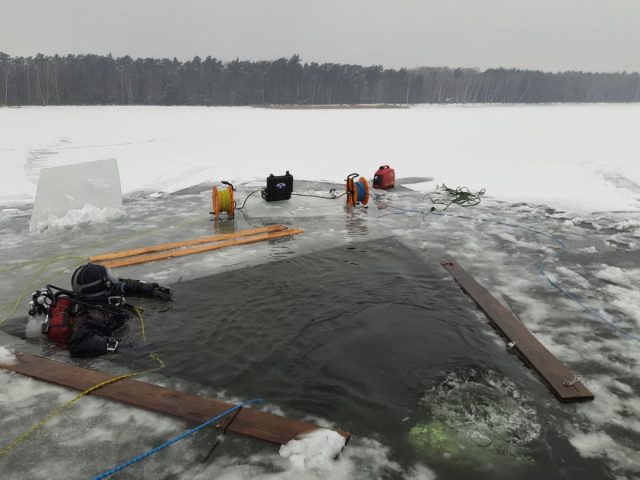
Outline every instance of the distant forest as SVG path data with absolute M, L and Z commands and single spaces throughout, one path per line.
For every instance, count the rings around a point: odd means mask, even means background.
M 539 71 L 508 69 L 490 69 L 483 71 L 465 68 L 427 67 L 412 69 L 386 69 L 382 67 L 324 63 L 303 63 L 298 55 L 271 61 L 221 61 L 211 57 L 188 60 L 120 57 L 92 55 L 13 57 L 0 52 L 0 105 L 195 105 L 350 104 L 483 103 L 615 102 L 640 102 L 640 75 L 636 73 L 599 73 L 577 72 L 549 73 Z

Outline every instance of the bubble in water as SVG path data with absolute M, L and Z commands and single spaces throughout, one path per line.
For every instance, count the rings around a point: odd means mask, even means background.
M 525 454 L 525 447 L 538 438 L 541 430 L 535 409 L 527 404 L 513 382 L 492 371 L 471 369 L 460 373 L 447 372 L 442 381 L 424 394 L 420 401 L 422 419 L 409 432 L 409 443 L 431 462 L 473 467 L 483 469 L 498 465 L 527 463 L 531 461 Z

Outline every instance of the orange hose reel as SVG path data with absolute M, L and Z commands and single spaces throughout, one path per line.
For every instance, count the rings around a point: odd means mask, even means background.
M 355 179 L 360 174 L 354 173 L 348 175 L 346 182 L 346 188 L 347 206 L 355 206 L 358 204 L 367 205 L 369 198 L 369 186 L 367 181 L 364 177 L 360 177 L 356 182 Z
M 227 213 L 227 219 L 233 219 L 235 210 L 234 189 L 233 185 L 228 182 L 222 181 L 225 186 L 218 187 L 214 185 L 212 192 L 212 203 L 213 213 L 215 220 L 218 220 L 221 212 Z

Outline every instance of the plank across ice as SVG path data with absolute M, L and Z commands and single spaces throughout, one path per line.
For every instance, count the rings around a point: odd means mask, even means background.
M 203 237 L 183 241 L 179 241 L 131 249 L 109 253 L 96 255 L 89 257 L 89 261 L 94 263 L 149 253 L 209 243 L 258 234 L 285 230 L 287 227 L 283 225 L 274 225 L 244 230 L 236 232 Z
M 202 423 L 234 406 L 235 405 L 210 398 L 196 395 L 131 379 L 126 379 L 105 386 L 91 393 L 91 395 L 119 402 L 143 409 L 176 417 L 194 425 Z M 57 385 L 82 391 L 114 377 L 108 373 L 89 369 L 24 353 L 15 353 L 19 363 L 12 365 L 0 365 L 2 368 Z M 226 430 L 245 436 L 281 445 L 301 435 L 320 428 L 318 425 L 258 411 L 250 408 L 243 408 Z M 348 441 L 351 433 L 337 430 Z
M 305 231 L 301 229 L 287 229 L 238 238 L 234 238 L 230 240 L 218 242 L 186 248 L 177 248 L 145 254 L 129 256 L 110 260 L 101 260 L 94 262 L 110 268 L 115 268 L 141 264 L 157 261 L 217 250 L 228 247 L 243 245 L 301 234 Z
M 442 266 L 450 273 L 466 293 L 472 298 L 493 324 L 513 345 L 511 351 L 516 353 L 539 374 L 549 388 L 560 401 L 566 403 L 593 400 L 594 396 L 570 370 L 563 364 L 547 349 L 535 337 L 516 317 L 471 276 L 454 260 L 442 261 Z

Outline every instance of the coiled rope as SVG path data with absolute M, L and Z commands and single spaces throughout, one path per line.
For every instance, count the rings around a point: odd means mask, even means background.
M 589 306 L 577 295 L 564 288 L 548 276 L 545 270 L 545 262 L 546 258 L 542 258 L 537 268 L 538 272 L 547 282 L 552 287 L 578 305 L 585 311 L 598 320 L 605 323 L 613 330 L 640 343 L 640 335 L 637 334 L 630 330 L 615 324 L 611 319 Z M 567 250 L 566 245 L 564 241 L 548 233 L 502 220 L 447 213 L 432 210 L 428 211 L 413 209 L 406 209 L 387 204 L 388 207 L 401 212 L 419 213 L 426 215 L 446 216 L 475 221 L 480 221 L 509 227 L 532 233 L 546 238 L 558 244 L 560 248 L 553 254 L 557 258 Z
M 0 450 L 0 459 L 4 457 L 52 419 L 60 414 L 70 407 L 79 400 L 84 397 L 99 389 L 122 380 L 149 373 L 157 371 L 165 367 L 165 363 L 155 354 L 150 354 L 149 358 L 158 362 L 159 366 L 151 369 L 120 375 L 107 380 L 93 386 L 85 390 L 72 399 L 48 413 L 43 419 L 17 437 L 7 445 Z
M 152 455 L 203 429 L 226 416 L 249 405 L 264 401 L 260 397 L 252 400 L 239 404 L 204 422 L 196 427 L 185 432 L 171 439 L 159 446 L 151 449 L 142 454 L 107 471 L 94 477 L 94 480 L 101 480 L 110 476 L 134 464 L 139 462 Z
M 227 212 L 230 211 L 233 204 L 232 195 L 229 189 L 219 189 L 218 191 L 221 211 Z
M 347 175 L 346 185 L 347 201 L 347 205 L 352 207 L 358 204 L 367 205 L 369 197 L 369 187 L 365 178 L 361 177 L 355 182 L 355 178 L 360 174 L 354 173 Z
M 476 192 L 473 192 L 466 187 L 457 187 L 454 189 L 448 187 L 443 183 L 442 185 L 437 187 L 437 189 L 442 191 L 449 196 L 449 200 L 434 199 L 430 197 L 432 203 L 436 204 L 445 205 L 444 210 L 448 209 L 450 205 L 455 204 L 464 207 L 468 207 L 478 205 L 481 201 L 481 197 L 487 192 L 484 188 Z
M 359 202 L 363 202 L 367 195 L 367 190 L 363 182 L 357 182 L 355 183 L 357 194 L 357 201 Z
M 212 192 L 212 207 L 215 220 L 218 220 L 220 213 L 227 213 L 228 220 L 234 218 L 234 212 L 236 205 L 234 199 L 234 186 L 227 182 L 222 182 L 226 185 L 218 187 L 214 185 Z

